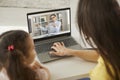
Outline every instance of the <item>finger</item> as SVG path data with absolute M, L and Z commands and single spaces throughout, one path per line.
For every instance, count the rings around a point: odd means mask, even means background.
M 52 45 L 54 46 L 58 45 L 58 42 L 56 42 Z
M 50 51 L 49 54 L 54 54 L 54 51 Z
M 59 55 L 57 52 L 51 51 L 48 53 L 51 54 Z
M 61 46 L 61 43 L 59 42 L 57 42 L 52 45 L 54 46 Z
M 60 43 L 62 44 L 60 45 L 65 46 L 63 42 Z
M 58 44 L 56 45 L 61 46 L 61 43 L 59 42 L 56 43 Z
M 55 50 L 55 52 L 58 52 L 59 51 L 57 47 L 52 46 L 51 49 Z

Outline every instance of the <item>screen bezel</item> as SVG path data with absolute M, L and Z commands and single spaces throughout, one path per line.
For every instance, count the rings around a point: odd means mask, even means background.
M 27 13 L 27 19 L 28 31 L 29 33 L 33 32 L 30 30 L 32 30 L 30 26 L 30 24 L 28 16 L 31 15 L 40 14 L 50 12 L 54 12 L 66 10 L 69 10 L 69 17 L 70 21 L 69 19 L 70 23 L 70 32 L 58 35 L 51 36 L 40 38 L 34 39 L 33 37 L 34 41 L 39 40 L 44 40 L 58 37 L 65 36 L 70 36 L 71 34 L 71 9 L 69 8 L 62 8 L 60 9 L 56 9 L 52 10 L 42 11 L 35 12 Z

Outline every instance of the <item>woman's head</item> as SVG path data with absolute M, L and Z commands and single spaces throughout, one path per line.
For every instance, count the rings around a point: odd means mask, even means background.
M 111 64 L 112 64 L 113 69 L 116 71 L 117 79 L 118 79 L 117 71 L 119 70 L 120 72 L 120 64 L 119 60 L 120 54 L 120 36 L 119 38 L 120 32 L 120 9 L 118 4 L 116 0 L 80 0 L 78 7 L 78 11 L 77 13 L 78 17 L 77 17 L 79 29 L 80 29 L 80 32 L 84 34 L 84 36 L 88 42 L 89 43 L 92 45 L 91 43 L 94 42 L 98 49 L 100 54 L 103 58 L 103 59 Z M 91 40 L 92 38 L 92 41 Z M 120 77 L 119 78 L 120 80 Z
M 108 36 L 106 37 L 112 37 L 115 33 L 115 35 L 119 33 L 119 29 L 118 31 L 119 27 L 118 28 L 119 24 L 119 22 L 118 24 L 120 17 L 118 12 L 120 12 L 120 10 L 118 9 L 120 9 L 118 4 L 116 0 L 91 0 L 93 1 L 89 0 L 80 0 L 78 8 L 78 14 L 77 12 L 78 18 L 77 16 L 78 23 L 80 30 L 81 31 L 82 31 L 87 38 L 92 37 L 92 39 L 94 35 L 94 39 L 96 37 L 102 38 L 101 37 L 105 36 L 104 37 Z M 105 35 L 100 35 L 103 34 Z
M 4 64 L 2 65 L 6 65 L 8 66 L 10 62 L 11 61 L 18 60 L 22 63 L 24 64 L 25 62 L 25 64 L 28 63 L 28 64 L 32 62 L 35 56 L 34 44 L 33 43 L 32 39 L 27 32 L 20 30 L 12 30 L 14 31 L 10 31 L 3 33 L 0 37 L 0 62 Z

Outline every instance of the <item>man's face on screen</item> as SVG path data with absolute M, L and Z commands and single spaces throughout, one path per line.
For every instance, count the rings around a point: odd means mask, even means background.
M 56 21 L 56 16 L 51 16 L 51 20 L 53 21 Z

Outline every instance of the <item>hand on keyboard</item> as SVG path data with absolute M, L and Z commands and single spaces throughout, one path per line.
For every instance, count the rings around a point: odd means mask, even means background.
M 57 52 L 53 49 L 51 49 L 50 54 L 49 53 L 50 57 L 58 57 L 60 56 L 52 53 L 53 52 Z
M 51 48 L 53 50 L 49 52 L 51 53 L 49 54 L 56 56 L 66 56 L 66 49 L 68 48 L 65 47 L 63 42 L 57 42 L 56 43 L 55 42 Z

